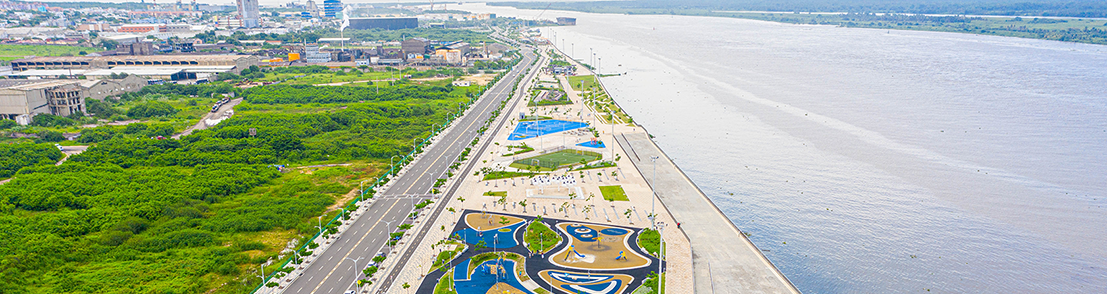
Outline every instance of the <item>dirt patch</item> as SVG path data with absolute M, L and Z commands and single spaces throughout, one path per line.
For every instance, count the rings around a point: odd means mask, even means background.
M 523 219 L 515 217 L 496 214 L 490 214 L 472 213 L 467 215 L 466 216 L 466 223 L 472 228 L 481 228 L 481 230 L 492 230 L 513 225 L 524 221 Z M 506 224 L 501 223 L 504 219 L 508 220 Z
M 489 84 L 496 76 L 492 74 L 476 74 L 474 75 L 463 76 L 461 79 L 463 81 L 468 81 L 473 84 L 481 86 L 485 86 Z
M 527 292 L 524 292 L 511 286 L 506 283 L 501 282 L 492 286 L 485 294 L 504 294 L 508 293 L 513 294 L 524 294 Z
M 359 188 L 355 188 L 337 200 L 334 204 L 327 208 L 327 212 L 333 211 L 337 210 L 342 207 L 351 200 L 357 197 L 360 192 Z M 310 174 L 310 172 L 307 173 Z

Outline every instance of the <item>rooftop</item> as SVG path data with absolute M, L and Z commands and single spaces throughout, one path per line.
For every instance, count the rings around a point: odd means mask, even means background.
M 14 81 L 14 80 L 0 82 L 0 84 L 4 89 L 21 90 L 25 91 L 53 87 L 70 84 L 75 84 L 78 83 L 74 80 L 21 80 L 27 82 L 14 83 L 10 84 L 5 82 Z
M 86 62 L 94 60 L 117 61 L 151 61 L 174 60 L 194 60 L 198 61 L 202 60 L 207 61 L 215 60 L 226 61 L 231 61 L 249 57 L 248 55 L 144 55 L 140 56 L 126 55 L 120 55 L 118 56 L 52 56 L 36 57 L 13 60 L 12 63 L 19 62 Z

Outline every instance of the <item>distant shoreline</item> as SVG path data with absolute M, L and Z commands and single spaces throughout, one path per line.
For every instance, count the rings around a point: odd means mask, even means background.
M 831 25 L 843 27 L 897 30 L 931 31 L 1000 36 L 1090 44 L 1107 45 L 1107 18 L 1059 16 L 1023 16 L 890 13 L 824 12 L 742 11 L 698 9 L 690 8 L 675 9 L 659 8 L 629 8 L 606 6 L 551 6 L 550 10 L 560 10 L 590 13 L 612 13 L 634 15 L 671 15 L 739 18 L 793 24 Z M 535 9 L 531 3 L 508 2 L 488 2 L 488 6 L 507 6 L 519 9 Z

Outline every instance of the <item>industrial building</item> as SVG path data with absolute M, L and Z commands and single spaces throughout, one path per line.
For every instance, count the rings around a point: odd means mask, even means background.
M 77 80 L 0 80 L 0 119 L 11 119 L 22 125 L 30 124 L 34 116 L 40 114 L 49 114 L 65 116 L 78 112 L 85 112 L 84 98 L 88 96 L 86 89 L 80 86 Z
M 78 82 L 81 87 L 84 88 L 88 98 L 99 100 L 109 97 L 117 96 L 129 92 L 135 92 L 140 90 L 148 84 L 147 79 L 134 75 L 129 75 L 121 79 L 82 80 Z
M 418 28 L 418 19 L 415 17 L 376 17 L 374 18 L 350 18 L 350 24 L 349 29 L 373 29 L 378 28 L 391 30 L 409 28 Z
M 567 17 L 558 17 L 556 18 L 558 26 L 559 25 L 568 26 L 575 26 L 576 24 L 576 20 L 575 18 Z
M 428 50 L 431 43 L 428 39 L 418 37 L 405 40 L 401 41 L 401 46 L 403 53 L 408 54 L 416 54 L 420 55 L 425 54 L 430 50 Z
M 107 69 L 119 66 L 142 67 L 214 66 L 232 66 L 231 71 L 237 73 L 248 67 L 258 65 L 259 58 L 251 55 L 145 55 L 143 56 L 71 56 L 37 57 L 13 60 L 11 64 L 13 71 L 24 71 L 34 69 Z
M 342 14 L 343 7 L 341 0 L 324 0 L 323 4 L 324 6 L 324 16 L 328 18 L 335 18 Z

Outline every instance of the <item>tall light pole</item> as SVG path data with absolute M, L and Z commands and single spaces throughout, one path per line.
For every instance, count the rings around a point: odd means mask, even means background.
M 658 255 L 658 281 L 657 288 L 655 293 L 661 293 L 660 290 L 662 284 L 661 280 L 662 276 L 664 252 L 665 250 L 663 233 L 664 227 L 664 223 L 659 228 L 659 241 L 660 243 Z
M 354 279 L 355 291 L 360 292 L 360 289 L 358 283 L 358 271 L 357 262 L 362 259 L 366 257 L 363 256 L 361 257 L 356 258 L 358 259 L 354 259 L 347 257 L 344 259 L 350 260 L 354 262 L 353 270 L 354 274 Z
M 656 184 L 657 186 L 656 179 L 656 160 L 659 159 L 659 156 L 651 156 L 650 158 L 653 164 L 653 178 L 650 185 L 651 189 L 652 196 L 651 203 L 651 214 L 650 218 L 651 222 L 651 227 L 656 228 L 655 220 L 656 216 L 655 211 L 655 206 L 657 195 L 655 189 Z
M 425 143 L 426 141 L 425 139 L 421 138 L 413 138 L 413 151 L 414 153 L 416 149 L 417 150 L 416 140 L 421 140 L 421 143 Z
M 387 234 L 386 235 L 386 244 L 387 244 L 391 241 L 392 237 L 391 236 L 391 223 L 394 221 L 385 221 L 387 226 L 386 229 Z

